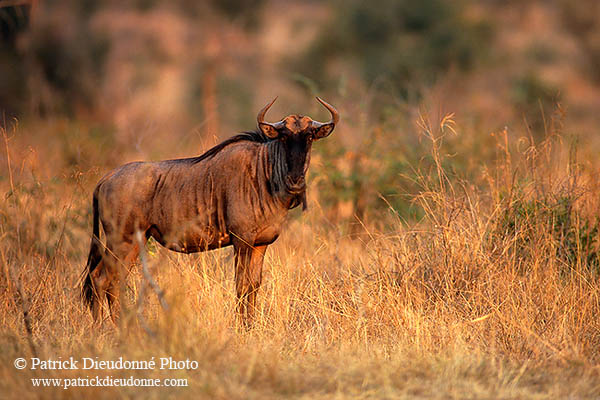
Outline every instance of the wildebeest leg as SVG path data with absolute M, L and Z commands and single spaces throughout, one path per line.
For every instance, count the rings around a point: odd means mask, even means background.
M 108 242 L 105 255 L 100 263 L 92 273 L 92 277 L 97 298 L 92 307 L 92 314 L 95 321 L 100 323 L 102 314 L 102 308 L 105 297 L 107 300 L 109 313 L 114 323 L 118 320 L 120 308 L 120 294 L 122 270 L 124 265 L 128 269 L 138 256 L 139 252 L 139 247 L 130 241 L 124 241 L 116 246 Z
M 124 266 L 124 271 L 128 271 L 131 266 L 136 260 L 139 254 L 139 245 L 125 242 L 116 247 L 113 251 L 113 261 L 115 266 L 111 272 L 112 278 L 109 282 L 106 292 L 107 300 L 112 321 L 116 324 L 120 315 L 120 289 L 124 282 L 121 278 Z M 115 262 L 114 257 L 116 257 L 119 261 Z
M 235 269 L 236 291 L 238 302 L 238 314 L 248 329 L 251 326 L 255 311 L 256 305 L 256 295 L 261 283 L 262 275 L 262 267 L 266 246 L 262 246 L 254 247 L 239 240 L 235 240 L 234 245 L 236 258 L 235 263 Z
M 248 272 L 249 289 L 247 311 L 249 321 L 252 322 L 256 311 L 257 310 L 256 303 L 257 294 L 262 281 L 262 268 L 267 245 L 254 247 L 252 250 Z
M 248 268 L 249 262 L 251 255 L 251 246 L 237 240 L 234 241 L 235 261 L 235 280 L 236 284 L 237 306 L 238 315 L 243 323 L 247 325 L 247 300 L 248 302 L 247 289 L 246 271 Z
M 107 261 L 105 256 L 91 273 L 91 279 L 93 283 L 93 292 L 94 299 L 91 303 L 91 311 L 93 319 L 97 323 L 102 321 L 102 309 L 106 295 L 106 290 L 108 286 L 109 282 L 108 274 L 106 265 Z

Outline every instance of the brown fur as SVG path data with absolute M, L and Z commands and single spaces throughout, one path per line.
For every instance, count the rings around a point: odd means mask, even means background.
M 146 238 L 151 237 L 170 250 L 185 253 L 197 252 L 233 245 L 235 253 L 235 276 L 240 316 L 249 325 L 256 308 L 256 294 L 261 283 L 263 259 L 267 246 L 276 240 L 284 223 L 288 211 L 305 200 L 305 174 L 308 167 L 310 147 L 315 134 L 311 118 L 293 115 L 285 118 L 285 125 L 293 129 L 281 128 L 279 138 L 269 139 L 259 131 L 240 135 L 226 141 L 199 157 L 155 162 L 135 162 L 124 165 L 108 173 L 96 186 L 93 197 L 94 226 L 91 246 L 81 291 L 96 320 L 100 319 L 102 302 L 106 297 L 113 320 L 118 316 L 122 265 L 127 267 L 137 259 L 139 248 L 134 238 L 137 230 L 143 232 Z M 104 251 L 99 240 L 99 222 L 105 230 L 106 245 Z

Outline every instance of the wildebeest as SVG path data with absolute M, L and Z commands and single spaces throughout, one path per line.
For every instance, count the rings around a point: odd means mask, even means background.
M 309 164 L 312 141 L 329 136 L 340 119 L 334 107 L 317 97 L 318 101 L 329 110 L 332 116 L 330 122 L 322 123 L 301 115 L 290 115 L 276 123 L 265 122 L 264 117 L 276 98 L 264 107 L 257 116 L 258 128 L 229 138 L 197 157 L 151 162 L 131 162 L 111 171 L 100 180 L 93 193 L 93 234 L 87 264 L 83 274 L 82 297 L 89 306 L 96 321 L 102 316 L 102 303 L 106 297 L 109 312 L 114 322 L 119 310 L 121 268 L 131 266 L 139 254 L 139 241 L 134 240 L 136 232 L 143 232 L 146 240 L 151 237 L 168 249 L 183 253 L 192 253 L 233 245 L 235 254 L 235 279 L 239 313 L 243 322 L 250 325 L 256 308 L 256 296 L 261 283 L 263 260 L 267 246 L 278 238 L 288 210 L 301 205 L 306 208 L 306 184 L 305 177 Z M 105 232 L 105 247 L 100 241 L 100 222 Z

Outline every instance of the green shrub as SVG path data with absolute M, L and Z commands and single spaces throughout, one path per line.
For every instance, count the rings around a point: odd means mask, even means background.
M 512 91 L 513 102 L 515 109 L 524 116 L 532 133 L 541 137 L 545 131 L 545 123 L 544 118 L 553 112 L 557 103 L 561 101 L 560 90 L 531 73 L 528 73 L 516 79 L 513 84 Z
M 580 265 L 589 272 L 596 274 L 600 273 L 600 259 L 598 251 L 599 218 L 591 221 L 574 209 L 575 195 L 563 194 L 555 198 L 551 197 L 527 200 L 520 198 L 511 202 L 500 218 L 497 234 L 514 241 L 514 249 L 520 257 L 527 258 L 531 256 L 530 252 L 539 251 L 539 246 L 545 246 L 549 249 L 555 248 L 555 253 L 549 255 L 560 259 L 565 267 L 565 273 L 569 269 L 578 269 Z

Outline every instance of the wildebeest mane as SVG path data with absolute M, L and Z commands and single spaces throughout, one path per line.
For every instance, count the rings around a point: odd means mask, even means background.
M 247 141 L 261 143 L 265 143 L 271 140 L 267 137 L 258 129 L 257 130 L 244 132 L 229 138 L 211 148 L 201 155 L 196 157 L 188 159 L 194 164 L 206 159 L 210 158 L 218 153 L 230 144 L 242 141 Z
M 218 144 L 211 148 L 201 155 L 187 159 L 193 164 L 195 164 L 214 156 L 226 147 L 231 144 L 243 141 L 268 144 L 268 154 L 271 161 L 271 167 L 269 183 L 269 187 L 271 195 L 279 195 L 285 193 L 285 177 L 287 173 L 287 165 L 285 161 L 284 149 L 279 141 L 271 139 L 264 135 L 260 129 L 252 131 L 247 131 L 231 137 Z M 306 194 L 302 193 L 294 197 L 288 208 L 294 208 L 301 204 L 303 205 L 303 210 L 306 209 Z

